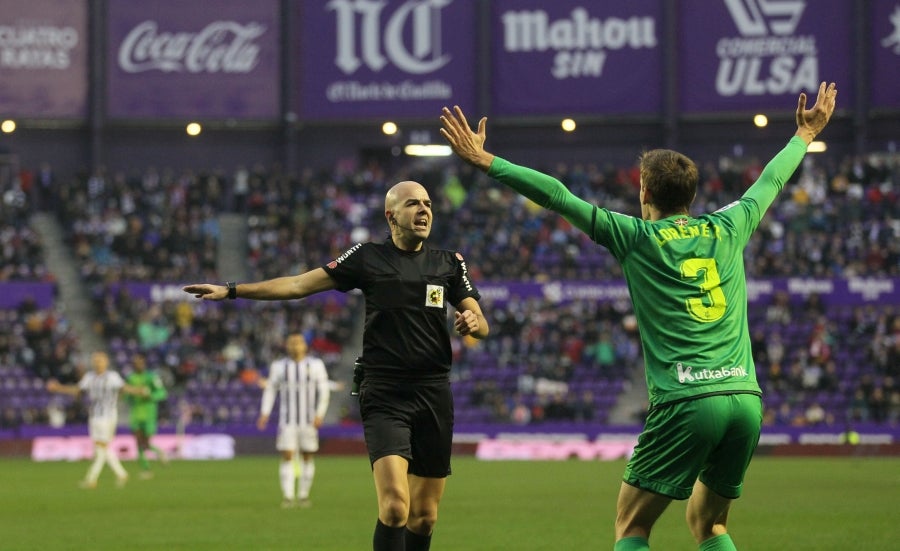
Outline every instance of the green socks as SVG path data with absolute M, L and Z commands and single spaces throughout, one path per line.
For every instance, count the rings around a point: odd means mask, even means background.
M 737 551 L 728 533 L 708 539 L 700 544 L 699 551 Z M 615 543 L 614 551 L 649 551 L 650 548 L 648 540 L 642 537 L 628 537 L 620 540 Z
M 709 539 L 700 544 L 699 549 L 701 551 L 736 551 L 736 548 L 732 541 L 729 534 L 723 534 Z
M 650 548 L 648 540 L 642 537 L 628 537 L 618 540 L 615 544 L 614 551 L 649 551 Z
M 145 454 L 144 450 L 138 448 L 138 462 L 140 466 L 143 470 L 149 470 L 150 466 Z

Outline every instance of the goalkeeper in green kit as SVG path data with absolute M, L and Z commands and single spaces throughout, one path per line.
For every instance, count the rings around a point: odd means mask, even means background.
M 140 388 L 147 388 L 149 393 L 146 397 L 129 395 L 127 399 L 130 407 L 129 418 L 129 426 L 137 441 L 138 455 L 138 460 L 141 470 L 140 476 L 145 479 L 153 477 L 147 457 L 148 450 L 152 450 L 161 463 L 167 463 L 168 459 L 164 451 L 150 443 L 150 438 L 157 433 L 158 415 L 158 403 L 165 400 L 168 394 L 158 374 L 147 370 L 145 356 L 137 354 L 132 358 L 133 371 L 127 378 L 127 384 Z
M 688 157 L 671 150 L 650 150 L 640 157 L 640 218 L 617 213 L 591 204 L 575 196 L 557 179 L 501 159 L 484 150 L 486 117 L 473 132 L 460 108 L 443 109 L 441 132 L 459 157 L 541 206 L 558 213 L 600 245 L 606 247 L 621 264 L 628 285 L 642 341 L 650 405 L 646 423 L 625 472 L 618 496 L 614 551 L 648 551 L 651 528 L 672 500 L 688 500 L 685 520 L 701 551 L 732 551 L 736 548 L 726 528 L 730 504 L 741 495 L 745 472 L 759 440 L 762 417 L 761 393 L 753 364 L 747 318 L 747 295 L 743 250 L 759 222 L 804 157 L 809 143 L 825 128 L 835 108 L 836 86 L 821 82 L 815 104 L 806 110 L 806 94 L 800 94 L 796 112 L 797 131 L 784 148 L 768 163 L 758 179 L 740 199 L 710 214 L 690 214 L 699 179 L 696 165 Z

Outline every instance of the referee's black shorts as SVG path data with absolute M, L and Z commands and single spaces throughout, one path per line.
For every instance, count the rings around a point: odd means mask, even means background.
M 380 380 L 371 378 L 367 375 L 360 387 L 359 404 L 370 463 L 388 455 L 400 455 L 409 461 L 409 473 L 417 476 L 433 478 L 444 478 L 451 473 L 450 463 L 454 417 L 453 401 L 449 381 L 445 379 L 425 382 L 415 381 Z

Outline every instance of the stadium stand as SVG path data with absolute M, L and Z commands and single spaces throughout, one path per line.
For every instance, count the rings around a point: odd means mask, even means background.
M 40 204 L 55 209 L 61 223 L 74 230 L 69 244 L 79 260 L 95 306 L 98 326 L 117 364 L 127 366 L 132 353 L 146 353 L 174 387 L 167 422 L 185 409 L 198 424 L 251 423 L 257 413 L 259 390 L 252 382 L 275 352 L 273 337 L 295 327 L 311 334 L 314 349 L 334 363 L 354 345 L 352 327 L 363 307 L 356 296 L 341 296 L 350 303 L 304 301 L 301 305 L 211 305 L 189 301 L 156 302 L 131 294 L 125 282 L 183 282 L 200 278 L 222 279 L 216 271 L 217 216 L 236 211 L 247 217 L 248 272 L 253 280 L 302 271 L 334 257 L 355 242 L 378 238 L 383 232 L 381 193 L 395 177 L 375 161 L 357 168 L 339 165 L 331 174 L 306 171 L 294 178 L 258 166 L 232 175 L 148 170 L 136 175 L 98 173 L 86 178 L 71 177 L 55 197 L 41 197 Z M 616 420 L 639 421 L 645 406 L 639 387 L 640 345 L 630 320 L 630 305 L 612 301 L 555 303 L 536 299 L 503 302 L 484 300 L 494 330 L 491 339 L 478 344 L 456 339 L 453 377 L 458 422 L 535 424 L 559 421 L 602 423 Z M 753 304 L 749 315 L 759 378 L 766 392 L 765 423 L 795 425 L 841 424 L 848 420 L 895 424 L 900 422 L 900 315 L 894 305 L 875 303 L 864 306 L 831 306 L 811 296 L 808 302 L 795 302 L 776 292 L 768 304 Z M 896 276 L 900 270 L 898 250 L 900 169 L 896 156 L 873 156 L 835 161 L 826 157 L 808 158 L 791 189 L 773 208 L 747 249 L 749 277 L 805 277 Z M 458 248 L 471 259 L 476 281 L 614 281 L 621 275 L 612 257 L 563 221 L 474 174 L 451 164 L 402 166 L 398 175 L 429 182 L 435 191 L 435 243 Z M 75 378 L 78 348 L 52 308 L 40 314 L 4 311 L 2 392 L 17 399 L 6 403 L 3 424 L 46 422 L 49 399 L 39 382 L 49 376 Z M 634 214 L 637 203 L 635 166 L 558 165 L 549 170 L 582 196 L 613 209 Z M 737 196 L 759 168 L 755 161 L 724 158 L 703 163 L 697 209 L 714 209 Z M 37 240 L 34 248 L 11 247 L 24 259 L 14 271 L 26 279 L 44 279 Z M 28 235 L 27 213 L 6 203 L 2 234 L 16 240 Z M 36 316 L 49 321 L 41 341 L 27 338 Z M 352 408 L 340 416 L 353 422 Z

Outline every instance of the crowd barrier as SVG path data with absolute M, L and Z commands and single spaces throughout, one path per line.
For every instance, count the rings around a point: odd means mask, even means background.
M 616 426 L 566 423 L 548 423 L 539 425 L 468 424 L 456 426 L 454 444 L 456 455 L 473 455 L 482 460 L 617 460 L 629 457 L 642 427 L 635 425 Z M 871 456 L 900 456 L 900 426 L 862 423 L 852 426 L 794 427 L 764 426 L 757 455 L 833 456 L 844 455 Z M 189 460 L 225 460 L 244 455 L 275 454 L 275 427 L 260 431 L 252 424 L 212 426 L 189 426 L 179 433 L 172 427 L 163 427 L 153 442 L 175 458 Z M 59 428 L 31 425 L 12 430 L 0 430 L 0 457 L 29 457 L 36 461 L 89 459 L 93 453 L 86 426 L 70 426 Z M 365 455 L 361 426 L 353 424 L 324 426 L 320 431 L 321 455 Z M 136 458 L 135 441 L 122 425 L 113 444 L 125 461 Z

